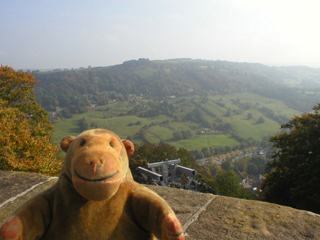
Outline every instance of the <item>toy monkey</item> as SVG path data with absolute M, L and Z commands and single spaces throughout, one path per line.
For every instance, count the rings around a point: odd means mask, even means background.
M 67 153 L 59 179 L 55 185 L 26 202 L 9 217 L 0 229 L 0 240 L 31 240 L 35 239 L 58 240 L 97 240 L 110 239 L 115 240 L 119 239 L 134 240 L 152 239 L 173 240 L 183 240 L 184 236 L 181 224 L 168 204 L 154 192 L 134 181 L 128 165 L 128 158 L 134 151 L 134 145 L 128 140 L 121 140 L 117 135 L 110 131 L 102 129 L 87 130 L 76 137 L 67 136 L 61 140 L 61 148 Z

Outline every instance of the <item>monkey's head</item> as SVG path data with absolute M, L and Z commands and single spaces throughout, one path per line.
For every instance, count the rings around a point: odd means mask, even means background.
M 67 153 L 64 165 L 62 170 L 71 180 L 75 189 L 80 195 L 89 200 L 95 200 L 97 201 L 110 199 L 117 191 L 120 185 L 131 173 L 129 167 L 128 158 L 134 151 L 134 146 L 130 140 L 122 140 L 114 133 L 110 131 L 102 129 L 91 130 L 85 131 L 76 137 L 68 136 L 63 138 L 60 145 L 63 151 Z

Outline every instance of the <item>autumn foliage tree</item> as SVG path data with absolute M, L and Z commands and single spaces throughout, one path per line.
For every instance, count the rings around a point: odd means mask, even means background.
M 48 114 L 36 101 L 34 94 L 34 85 L 37 83 L 32 74 L 20 71 L 16 71 L 12 68 L 7 66 L 1 66 L 0 69 L 0 170 L 12 170 L 32 172 L 55 175 L 60 171 L 62 164 L 58 159 L 58 148 L 53 144 L 52 137 L 53 127 L 48 118 Z
M 262 187 L 264 200 L 271 202 L 320 213 L 319 202 L 320 204 L 320 111 L 320 103 L 313 108 L 314 112 L 310 113 L 306 113 L 300 116 L 296 116 L 286 124 L 282 125 L 282 128 L 287 130 L 275 136 L 270 139 L 275 149 L 272 162 L 267 165 L 267 174 L 266 179 Z

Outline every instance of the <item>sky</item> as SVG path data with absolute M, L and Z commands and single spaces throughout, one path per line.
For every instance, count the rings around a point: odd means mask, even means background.
M 320 19 L 319 8 L 320 4 L 318 0 L 167 0 L 30 0 L 0 0 L 0 65 L 7 65 L 17 69 L 45 69 L 108 66 L 119 64 L 132 59 L 147 58 L 151 60 L 160 60 L 178 58 L 186 58 L 210 60 L 222 60 L 236 62 L 248 62 L 279 66 L 301 65 L 320 68 L 320 34 L 319 27 Z

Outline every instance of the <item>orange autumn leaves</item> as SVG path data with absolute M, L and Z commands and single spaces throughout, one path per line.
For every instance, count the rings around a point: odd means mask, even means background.
M 36 101 L 34 97 L 34 86 L 36 82 L 32 74 L 27 73 L 20 71 L 16 71 L 10 67 L 5 67 L 1 66 L 0 69 L 0 170 L 11 170 L 33 172 L 56 176 L 61 169 L 62 163 L 59 157 L 58 147 L 53 144 L 52 139 L 52 133 L 53 127 L 49 121 L 48 114 Z

